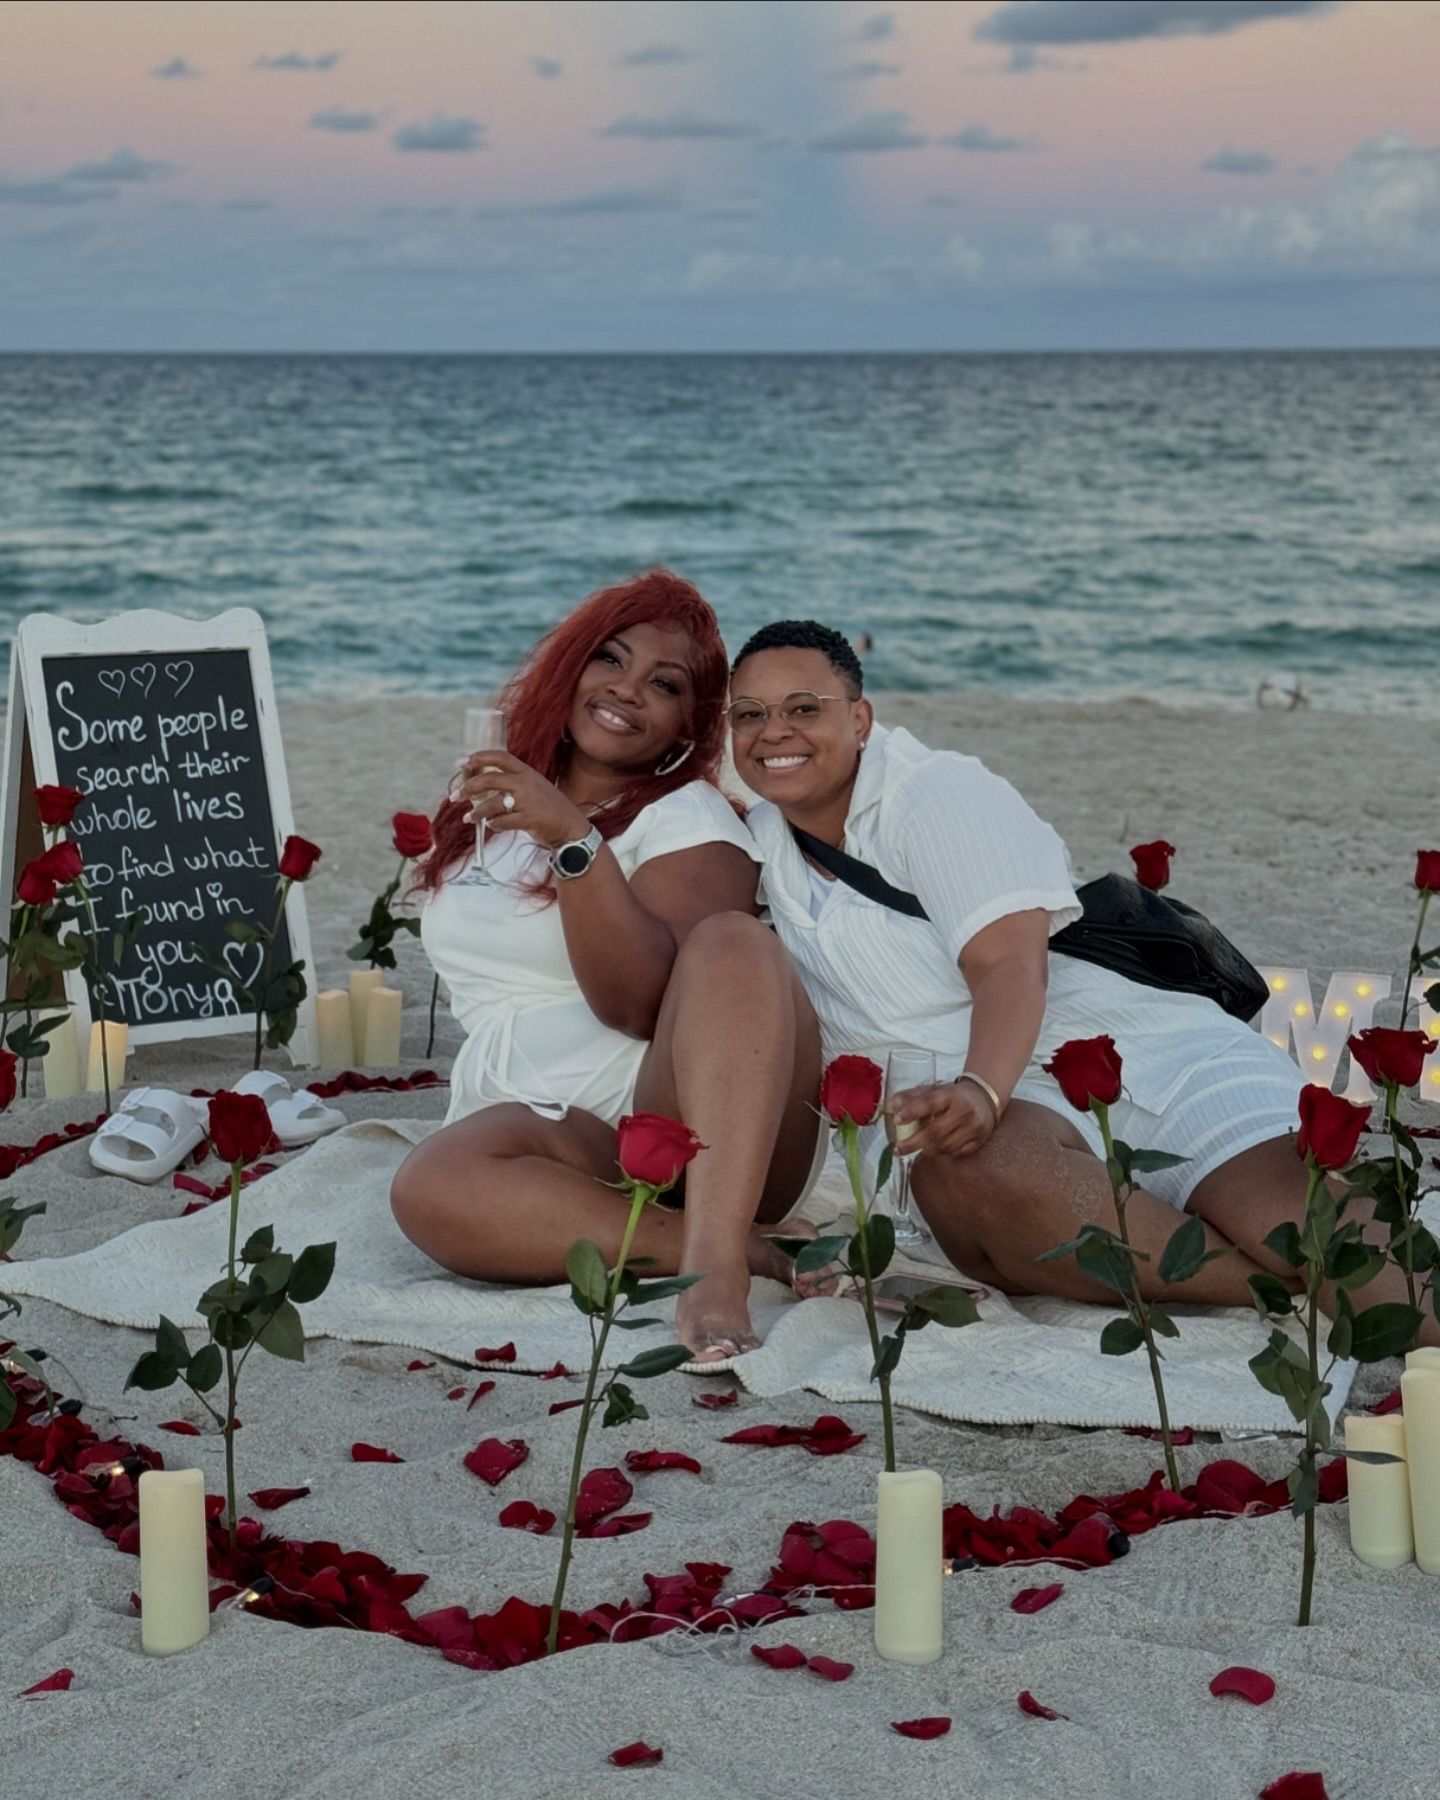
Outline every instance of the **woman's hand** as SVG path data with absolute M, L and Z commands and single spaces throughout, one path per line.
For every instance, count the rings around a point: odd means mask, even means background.
M 984 1092 L 969 1081 L 921 1086 L 894 1095 L 886 1106 L 896 1126 L 896 1154 L 911 1156 L 923 1151 L 933 1155 L 963 1156 L 974 1154 L 988 1142 L 998 1125 L 995 1112 Z M 901 1135 L 907 1125 L 915 1127 L 906 1135 Z
M 586 813 L 549 781 L 512 754 L 497 750 L 480 750 L 466 757 L 460 778 L 452 791 L 453 797 L 470 804 L 473 820 L 486 823 L 493 832 L 516 830 L 527 832 L 549 850 L 584 837 L 592 824 Z M 507 797 L 514 803 L 507 807 Z

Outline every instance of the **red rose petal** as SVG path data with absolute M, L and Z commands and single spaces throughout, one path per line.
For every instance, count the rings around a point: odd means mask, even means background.
M 67 1667 L 62 1667 L 21 1693 L 18 1697 L 27 1697 L 52 1692 L 68 1691 L 74 1678 L 74 1671 Z
M 773 1647 L 751 1645 L 751 1655 L 771 1668 L 785 1670 L 806 1666 L 808 1659 L 806 1654 L 795 1646 L 790 1644 L 783 1644 Z
M 575 1513 L 577 1525 L 582 1526 L 596 1522 L 626 1505 L 633 1496 L 633 1486 L 619 1470 L 614 1468 L 591 1470 L 584 1476 L 577 1491 Z
M 470 1471 L 493 1488 L 528 1459 L 529 1447 L 522 1439 L 504 1441 L 489 1437 L 463 1458 L 463 1464 Z
M 892 1722 L 891 1729 L 901 1735 L 911 1738 L 925 1740 L 935 1739 L 946 1735 L 951 1731 L 952 1721 L 949 1716 L 929 1716 L 901 1722 Z
M 552 1416 L 585 1404 L 582 1396 L 572 1399 L 554 1403 L 548 1408 L 548 1413 Z
M 498 1348 L 477 1348 L 474 1353 L 475 1360 L 480 1364 L 493 1363 L 511 1364 L 516 1360 L 516 1346 L 512 1341 Z
M 809 1658 L 808 1666 L 814 1673 L 831 1682 L 845 1681 L 853 1672 L 854 1664 L 842 1662 L 821 1655 Z
M 354 1462 L 371 1462 L 396 1464 L 401 1463 L 405 1460 L 389 1449 L 362 1442 L 352 1444 L 351 1457 Z
M 1174 1447 L 1187 1447 L 1195 1441 L 1195 1430 L 1191 1428 L 1172 1429 L 1171 1438 Z M 1125 1428 L 1125 1433 L 1152 1441 L 1163 1441 L 1163 1434 L 1158 1428 L 1144 1427 Z
M 268 1488 L 252 1492 L 249 1497 L 255 1505 L 263 1510 L 275 1510 L 303 1497 L 308 1496 L 311 1491 L 308 1486 L 287 1488 Z
M 199 1427 L 189 1421 L 179 1420 L 174 1420 L 161 1423 L 158 1428 L 174 1434 L 186 1436 L 196 1436 L 201 1435 Z
M 451 1401 L 459 1399 L 465 1394 L 466 1390 L 463 1386 L 457 1386 L 448 1391 L 445 1398 Z
M 707 1410 L 717 1411 L 735 1405 L 739 1397 L 739 1389 L 732 1389 L 727 1391 L 707 1391 L 692 1396 L 692 1405 Z
M 1233 1693 L 1254 1705 L 1263 1705 L 1273 1697 L 1276 1690 L 1275 1680 L 1266 1673 L 1243 1666 L 1233 1666 L 1219 1672 L 1209 1684 L 1211 1694 L 1217 1697 Z
M 1378 1416 L 1385 1416 L 1399 1410 L 1402 1404 L 1402 1391 L 1397 1387 L 1379 1402 L 1367 1409 L 1369 1413 Z
M 653 1766 L 663 1761 L 664 1749 L 649 1746 L 642 1739 L 609 1754 L 608 1761 L 618 1767 Z
M 697 1474 L 702 1474 L 702 1465 L 694 1458 L 681 1452 L 665 1452 L 657 1450 L 641 1451 L 629 1451 L 625 1458 L 625 1466 L 633 1473 L 644 1473 L 668 1470 L 681 1470 Z
M 478 1401 L 494 1389 L 496 1384 L 491 1380 L 486 1380 L 479 1383 L 468 1401 L 465 1409 L 468 1413 Z
M 1064 1592 L 1064 1584 L 1057 1583 L 1043 1587 L 1021 1589 L 1011 1600 L 1011 1609 L 1022 1614 L 1034 1614 L 1054 1603 Z
M 530 1500 L 517 1500 L 507 1505 L 498 1516 L 498 1524 L 505 1528 L 527 1530 L 536 1535 L 547 1535 L 556 1524 L 556 1515 L 548 1510 L 536 1507 Z
M 413 1372 L 431 1369 L 437 1365 L 432 1361 L 425 1361 L 421 1359 L 414 1359 L 406 1365 L 406 1372 Z
M 1260 1793 L 1260 1800 L 1330 1800 L 1320 1772 L 1290 1772 L 1267 1785 Z
M 1020 1710 L 1034 1717 L 1051 1721 L 1064 1719 L 1068 1717 L 1040 1703 L 1028 1689 L 1018 1695 L 1018 1703 Z
M 539 1379 L 546 1381 L 566 1377 L 571 1373 L 562 1362 L 557 1361 L 551 1368 L 541 1373 Z

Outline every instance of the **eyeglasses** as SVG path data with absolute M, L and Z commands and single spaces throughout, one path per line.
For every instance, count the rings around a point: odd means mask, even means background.
M 786 725 L 801 728 L 813 724 L 820 718 L 824 704 L 831 701 L 848 700 L 848 696 L 822 695 L 809 691 L 797 691 L 789 694 L 779 703 L 768 705 L 748 698 L 732 703 L 727 712 L 732 731 L 739 738 L 754 736 L 764 727 L 773 713 L 778 713 Z

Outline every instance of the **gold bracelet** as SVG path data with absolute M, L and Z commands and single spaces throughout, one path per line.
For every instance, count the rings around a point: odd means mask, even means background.
M 954 1079 L 958 1081 L 970 1081 L 979 1087 L 985 1094 L 992 1106 L 997 1126 L 1003 1115 L 1004 1107 L 996 1090 L 984 1077 L 973 1071 L 967 1069 Z

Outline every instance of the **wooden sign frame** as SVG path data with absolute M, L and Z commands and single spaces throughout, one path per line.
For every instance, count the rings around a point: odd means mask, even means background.
M 191 651 L 239 651 L 247 654 L 272 819 L 279 846 L 295 829 L 264 622 L 252 608 L 233 608 L 208 619 L 192 619 L 151 609 L 136 610 L 90 626 L 51 615 L 35 614 L 21 620 L 11 654 L 3 761 L 0 765 L 0 895 L 13 896 L 17 865 L 40 852 L 42 845 L 32 807 L 22 806 L 29 787 L 59 780 L 42 664 L 70 657 L 138 654 L 182 658 Z M 316 1051 L 315 976 L 303 883 L 292 885 L 284 914 L 293 955 L 305 962 L 308 988 L 288 1050 L 293 1064 L 313 1063 Z M 128 1023 L 130 1044 L 253 1033 L 254 1014 L 229 1014 L 205 1019 Z M 88 1042 L 92 1013 L 84 975 L 77 970 L 65 974 L 65 989 L 82 1043 Z

